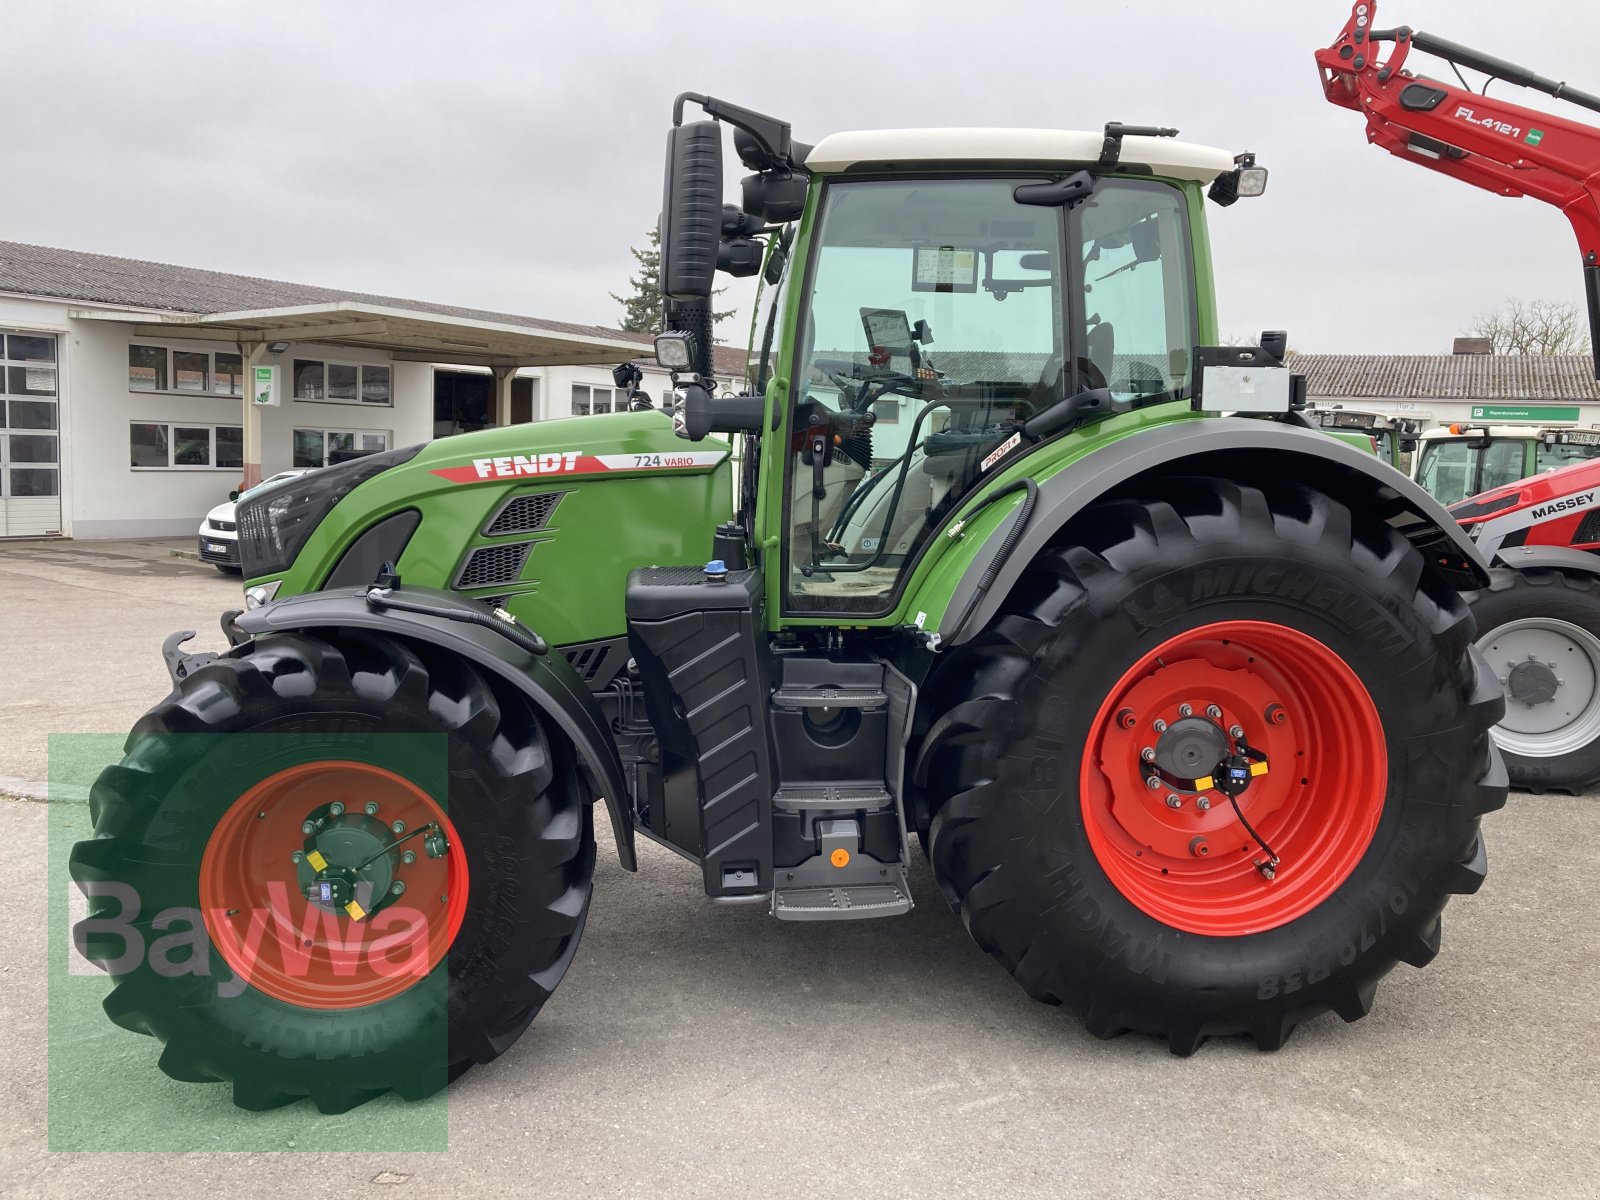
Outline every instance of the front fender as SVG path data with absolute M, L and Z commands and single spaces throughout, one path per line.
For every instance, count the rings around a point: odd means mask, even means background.
M 1418 484 L 1375 457 L 1313 429 L 1260 419 L 1221 417 L 1148 426 L 1102 446 L 1039 481 L 1037 502 L 1025 528 L 986 592 L 979 586 L 1023 508 L 1019 503 L 990 532 L 967 565 L 941 616 L 938 631 L 942 642 L 963 643 L 985 627 L 1033 557 L 1091 504 L 1109 496 L 1136 496 L 1141 479 L 1205 475 L 1251 484 L 1291 479 L 1331 495 L 1358 511 L 1386 521 L 1415 544 L 1432 566 L 1463 591 L 1485 586 L 1488 566 L 1461 526 Z
M 442 617 L 390 608 L 376 610 L 368 605 L 365 586 L 358 590 L 340 588 L 289 597 L 239 615 L 234 624 L 251 635 L 323 628 L 363 628 L 452 650 L 523 691 L 573 744 L 596 790 L 603 794 L 616 838 L 619 860 L 627 871 L 637 870 L 634 827 L 620 760 L 603 713 L 570 664 L 560 653 L 534 654 L 491 629 Z M 483 606 L 446 591 L 406 585 L 398 595 L 421 600 L 434 609 L 484 612 Z
M 1536 545 L 1532 546 L 1500 547 L 1494 554 L 1494 565 L 1520 570 L 1531 568 L 1543 568 L 1560 570 L 1585 575 L 1600 577 L 1600 556 L 1588 551 L 1553 545 Z

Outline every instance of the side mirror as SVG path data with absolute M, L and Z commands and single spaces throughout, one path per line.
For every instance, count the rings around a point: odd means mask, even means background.
M 662 214 L 660 220 L 660 291 L 672 300 L 703 301 L 712 293 L 723 219 L 722 182 L 722 130 L 716 121 L 704 121 L 675 126 L 668 133 Z

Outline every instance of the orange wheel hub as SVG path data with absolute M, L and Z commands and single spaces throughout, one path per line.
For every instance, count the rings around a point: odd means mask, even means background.
M 1113 687 L 1091 725 L 1079 787 L 1089 842 L 1101 867 L 1125 898 L 1156 920 L 1188 932 L 1217 936 L 1246 935 L 1282 926 L 1321 904 L 1345 881 L 1367 850 L 1381 814 L 1387 786 L 1387 745 L 1374 703 L 1363 684 L 1341 657 L 1312 637 L 1285 626 L 1256 620 L 1211 623 L 1171 638 L 1140 658 Z
M 442 806 L 418 786 L 383 768 L 355 761 L 321 761 L 284 769 L 257 783 L 228 808 L 212 832 L 202 858 L 199 882 L 201 911 L 211 942 L 238 977 L 265 994 L 295 1006 L 320 1009 L 347 1009 L 381 1002 L 413 986 L 440 963 L 465 919 L 468 890 L 467 861 L 458 835 Z M 423 834 L 431 825 L 441 834 L 446 848 Z

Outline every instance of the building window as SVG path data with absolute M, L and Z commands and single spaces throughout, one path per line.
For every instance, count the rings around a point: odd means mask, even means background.
M 130 391 L 147 392 L 206 393 L 220 395 L 242 395 L 242 356 L 237 353 L 177 350 L 162 346 L 130 344 L 128 354 L 128 386 Z
M 320 400 L 325 398 L 325 364 L 320 361 L 295 359 L 293 363 L 293 394 L 295 399 L 312 400 Z
M 315 360 L 294 359 L 292 373 L 294 398 L 299 400 L 387 405 L 392 404 L 391 369 L 386 365 L 341 363 Z
M 391 404 L 391 371 L 388 366 L 370 365 L 363 365 L 360 370 L 361 378 L 361 399 L 363 403 L 386 405 Z
M 0 332 L 0 498 L 53 497 L 59 495 L 59 444 L 57 410 L 57 349 L 55 335 Z
M 209 390 L 210 382 L 210 353 L 175 351 L 172 354 L 174 384 L 176 391 L 193 392 L 205 392 Z
M 230 395 L 241 395 L 243 388 L 243 370 L 242 355 L 235 353 L 217 352 L 214 357 L 213 391 L 219 394 Z
M 587 415 L 617 411 L 623 411 L 625 407 L 624 395 L 610 388 L 585 385 L 572 385 L 572 407 L 573 415 Z
M 129 391 L 168 391 L 167 358 L 167 348 L 139 345 L 129 345 Z
M 367 454 L 383 451 L 389 449 L 389 435 L 387 431 L 295 428 L 292 433 L 292 465 L 297 468 L 311 468 L 334 464 Z
M 242 426 L 232 426 L 180 424 L 161 422 L 132 422 L 130 426 L 130 467 L 136 469 L 239 469 L 242 465 Z

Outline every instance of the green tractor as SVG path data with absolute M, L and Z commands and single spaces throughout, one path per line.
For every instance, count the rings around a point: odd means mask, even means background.
M 634 393 L 630 412 L 476 432 L 358 459 L 264 489 L 238 506 L 247 609 L 222 618 L 232 648 L 218 657 L 164 647 L 174 684 L 93 788 L 94 836 L 75 847 L 71 872 L 91 898 L 78 945 L 115 975 L 105 1007 L 116 1023 L 162 1040 L 161 1068 L 179 1080 L 231 1082 L 236 1103 L 258 1109 L 306 1097 L 333 1113 L 390 1090 L 417 1098 L 504 1052 L 527 1027 L 571 964 L 590 907 L 599 803 L 625 870 L 645 837 L 695 863 L 713 904 L 754 904 L 789 922 L 894 918 L 913 907 L 907 872 L 914 842 L 972 935 L 1035 999 L 1072 1008 L 1095 1035 L 1156 1034 L 1185 1056 L 1211 1035 L 1246 1034 L 1273 1050 L 1308 1016 L 1362 1017 L 1390 968 L 1435 957 L 1445 902 L 1485 878 L 1480 816 L 1505 802 L 1506 776 L 1488 735 L 1503 706 L 1459 591 L 1484 586 L 1486 568 L 1459 526 L 1414 483 L 1308 421 L 1278 333 L 1244 349 L 1218 342 L 1205 206 L 1260 193 L 1266 173 L 1250 158 L 1173 140 L 1171 129 L 844 132 L 805 147 L 781 120 L 689 93 L 673 112 L 660 231 L 667 319 L 656 356 L 675 373 L 670 407 Z M 716 395 L 709 307 L 717 267 L 766 282 L 769 304 L 750 394 Z M 185 913 L 198 946 L 186 963 L 128 951 L 174 930 Z M 729 125 L 747 175 L 740 206 L 724 205 L 723 134 Z

